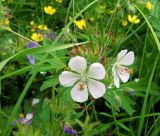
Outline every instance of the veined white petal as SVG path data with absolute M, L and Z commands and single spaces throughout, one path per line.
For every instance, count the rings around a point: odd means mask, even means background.
M 129 65 L 133 64 L 134 60 L 134 53 L 135 52 L 131 51 L 129 52 L 120 60 L 119 64 L 122 65 L 128 66 Z
M 127 49 L 123 50 L 122 50 L 118 53 L 117 57 L 117 61 L 119 61 L 126 55 L 127 51 Z
M 119 88 L 120 84 L 119 78 L 115 68 L 115 66 L 114 67 L 113 65 L 112 72 L 114 79 L 114 83 L 117 88 Z
M 97 79 L 98 80 L 104 79 L 106 72 L 102 64 L 98 63 L 93 63 L 89 68 L 88 73 L 89 74 L 87 74 L 89 78 Z
M 70 59 L 69 64 L 68 64 L 71 69 L 72 70 L 81 74 L 85 72 L 86 71 L 87 63 L 85 58 L 78 56 L 75 57 Z
M 60 84 L 65 87 L 66 87 L 74 86 L 72 85 L 80 79 L 80 75 L 70 72 L 66 71 L 63 71 L 59 77 Z
M 128 81 L 129 80 L 130 72 L 129 74 L 129 69 L 126 67 L 120 66 L 116 68 L 116 71 L 122 82 L 124 82 L 124 83 Z
M 106 88 L 104 84 L 95 80 L 91 79 L 89 79 L 88 82 L 88 87 L 89 91 L 94 98 L 96 99 L 101 97 L 105 94 Z
M 84 102 L 88 100 L 88 91 L 86 86 L 83 90 L 80 90 L 80 82 L 79 82 L 72 88 L 71 92 L 71 96 L 74 101 L 79 102 Z

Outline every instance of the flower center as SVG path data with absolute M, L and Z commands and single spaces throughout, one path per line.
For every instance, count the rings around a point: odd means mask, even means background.
M 122 74 L 126 73 L 130 73 L 130 70 L 129 69 L 125 67 L 121 67 L 120 69 L 119 67 L 119 72 Z
M 79 88 L 81 91 L 85 89 L 87 86 L 85 82 L 81 81 L 79 85 Z

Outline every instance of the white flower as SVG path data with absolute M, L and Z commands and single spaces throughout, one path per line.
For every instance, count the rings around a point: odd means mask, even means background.
M 88 97 L 88 91 L 90 92 L 92 96 L 96 99 L 101 97 L 105 94 L 106 88 L 104 84 L 96 80 L 101 80 L 105 78 L 105 74 L 106 74 L 105 70 L 102 64 L 98 63 L 94 63 L 90 66 L 88 70 L 87 69 L 87 63 L 85 58 L 79 56 L 73 57 L 75 58 L 70 59 L 69 64 L 68 64 L 70 68 L 73 72 L 65 71 L 63 71 L 59 77 L 60 84 L 65 87 L 70 87 L 74 85 L 74 86 L 71 91 L 71 96 L 73 100 L 79 102 L 83 102 L 87 101 Z
M 126 67 L 124 66 L 128 66 L 131 65 L 134 61 L 134 53 L 135 52 L 131 51 L 127 53 L 127 49 L 126 49 L 124 50 L 123 50 L 118 54 L 116 63 L 113 66 L 112 71 L 114 79 L 114 83 L 117 88 L 119 88 L 120 82 L 120 78 L 121 80 L 121 81 L 125 83 L 126 82 L 129 80 L 130 74 L 130 70 Z
M 33 117 L 33 113 L 27 113 L 25 119 L 28 120 L 32 120 Z
M 32 100 L 32 106 L 37 105 L 35 104 L 39 103 L 40 100 L 36 98 Z

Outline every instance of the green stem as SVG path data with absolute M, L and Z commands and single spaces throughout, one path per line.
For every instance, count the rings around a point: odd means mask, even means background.
M 114 106 L 111 106 L 112 112 L 114 119 L 114 121 L 116 125 L 116 131 L 117 129 L 118 136 L 120 136 L 118 126 L 117 122 L 118 124 L 118 122 L 116 118 L 115 113 L 113 107 Z
M 36 68 L 33 72 L 33 73 L 29 79 L 27 83 L 20 96 L 12 112 L 10 117 L 7 122 L 6 127 L 5 127 L 3 136 L 7 136 L 10 134 L 8 132 L 10 128 L 10 123 L 16 114 L 20 106 L 20 105 L 24 98 L 26 94 L 34 79 L 36 75 L 38 70 Z
M 86 103 L 84 101 L 84 104 L 87 116 L 89 116 Z

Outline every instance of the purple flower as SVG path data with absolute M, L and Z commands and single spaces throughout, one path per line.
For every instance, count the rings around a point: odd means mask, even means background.
M 54 32 L 50 32 L 49 36 L 51 40 L 55 40 L 56 36 L 55 36 Z
M 29 61 L 31 64 L 35 64 L 35 60 L 33 56 L 29 55 L 27 55 L 27 57 Z M 29 42 L 27 47 L 30 48 L 36 48 L 37 46 L 37 44 L 32 42 Z
M 36 48 L 37 46 L 37 44 L 32 42 L 29 42 L 28 44 L 28 48 Z
M 33 56 L 29 55 L 27 55 L 27 57 L 29 61 L 31 64 L 35 64 L 35 60 Z
M 77 136 L 77 134 L 76 130 L 74 130 L 71 128 L 65 125 L 63 129 L 64 132 L 71 135 L 76 136 Z
M 33 116 L 33 113 L 32 112 L 25 115 L 27 116 L 24 118 L 20 118 L 15 121 L 17 122 L 12 121 L 11 124 L 11 126 L 15 126 L 16 124 L 16 122 L 24 125 L 26 124 L 27 125 L 31 124 Z

